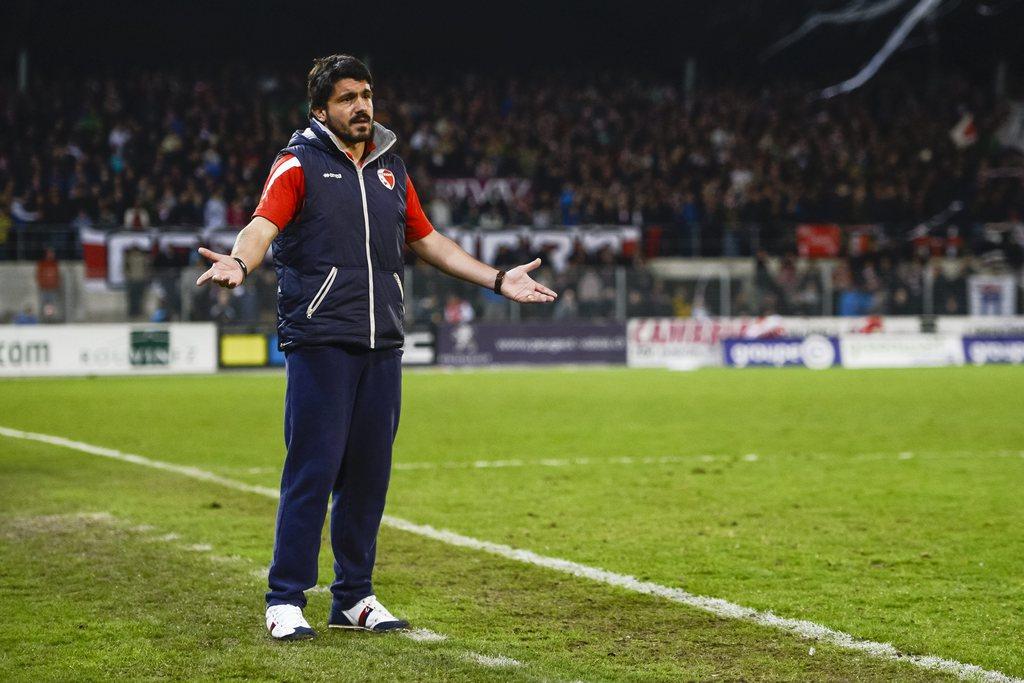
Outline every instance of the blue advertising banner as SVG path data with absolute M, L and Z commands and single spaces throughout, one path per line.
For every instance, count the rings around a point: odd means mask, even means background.
M 283 352 L 278 349 L 278 338 L 277 334 L 271 334 L 267 336 L 268 348 L 268 365 L 281 367 L 285 366 L 285 356 Z
M 841 363 L 839 340 L 835 337 L 819 335 L 811 335 L 807 337 L 791 338 L 743 339 L 727 339 L 723 341 L 724 362 L 727 366 L 738 367 L 774 367 L 797 366 L 820 369 L 836 366 Z
M 586 363 L 623 364 L 626 359 L 626 323 L 562 323 L 482 324 L 468 323 L 464 324 L 438 326 L 436 341 L 436 363 L 444 365 L 536 364 Z
M 1024 364 L 1024 337 L 974 336 L 963 336 L 964 353 L 966 362 L 977 365 L 992 364 Z

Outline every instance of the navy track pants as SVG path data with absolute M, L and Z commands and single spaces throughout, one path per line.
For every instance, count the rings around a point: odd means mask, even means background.
M 393 441 L 398 429 L 401 395 L 401 350 L 355 350 L 337 346 L 298 347 L 286 354 L 285 440 L 287 451 L 282 477 L 273 558 L 269 574 L 268 606 L 280 604 L 306 605 L 304 591 L 316 586 L 321 535 L 330 497 L 332 501 L 330 534 L 335 560 L 335 580 L 331 587 L 335 602 L 345 609 L 373 593 L 371 577 L 375 560 L 376 542 L 389 481 Z

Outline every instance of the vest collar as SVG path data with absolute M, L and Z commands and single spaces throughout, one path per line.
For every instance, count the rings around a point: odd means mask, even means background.
M 316 137 L 321 140 L 328 148 L 341 154 L 355 163 L 357 167 L 365 166 L 386 152 L 398 140 L 395 133 L 376 122 L 373 123 L 373 139 L 368 143 L 370 146 L 369 151 L 360 162 L 356 162 L 348 155 L 342 142 L 331 130 L 311 116 L 310 125 L 302 134 L 308 138 Z

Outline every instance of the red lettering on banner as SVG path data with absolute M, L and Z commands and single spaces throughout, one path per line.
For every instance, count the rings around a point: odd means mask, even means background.
M 797 234 L 798 252 L 801 257 L 810 258 L 832 258 L 839 256 L 841 241 L 841 230 L 838 225 L 830 224 L 802 224 L 797 227 Z

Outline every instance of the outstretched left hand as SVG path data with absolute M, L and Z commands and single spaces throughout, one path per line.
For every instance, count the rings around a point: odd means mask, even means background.
M 557 297 L 557 293 L 535 281 L 527 274 L 541 265 L 541 259 L 537 258 L 530 263 L 518 266 L 507 271 L 501 287 L 501 294 L 511 300 L 521 303 L 544 303 L 554 301 Z

